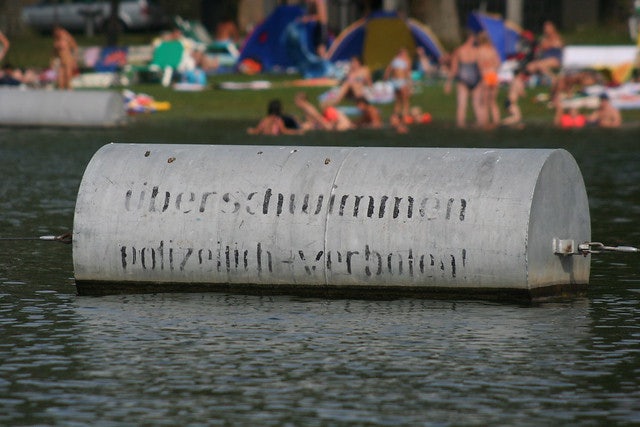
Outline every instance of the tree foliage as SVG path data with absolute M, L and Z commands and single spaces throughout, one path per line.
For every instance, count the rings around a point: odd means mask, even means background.
M 444 44 L 450 46 L 454 46 L 460 43 L 461 37 L 461 33 L 456 2 L 449 0 L 409 0 L 409 9 L 410 15 L 430 26 Z

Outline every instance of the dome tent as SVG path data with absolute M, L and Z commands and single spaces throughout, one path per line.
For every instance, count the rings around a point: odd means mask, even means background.
M 416 47 L 421 46 L 431 61 L 437 62 L 444 52 L 443 48 L 435 35 L 427 26 L 413 19 L 402 19 L 394 12 L 378 11 L 353 23 L 340 33 L 328 51 L 328 57 L 332 62 L 341 61 L 346 61 L 355 56 L 361 57 L 364 63 L 373 70 L 385 67 L 402 47 L 408 48 L 410 56 L 414 55 Z

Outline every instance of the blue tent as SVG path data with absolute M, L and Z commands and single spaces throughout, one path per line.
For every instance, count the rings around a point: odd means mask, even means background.
M 474 12 L 469 14 L 467 21 L 467 25 L 472 31 L 477 32 L 486 31 L 494 46 L 498 51 L 502 61 L 514 56 L 518 53 L 518 45 L 521 38 L 522 29 L 516 25 L 508 21 L 503 20 L 500 16 L 487 14 L 479 12 Z
M 259 62 L 262 66 L 262 71 L 272 71 L 280 69 L 297 68 L 306 77 L 317 77 L 325 73 L 327 64 L 314 54 L 313 39 L 312 34 L 317 23 L 302 23 L 297 19 L 304 15 L 305 11 L 301 6 L 277 6 L 272 13 L 250 34 L 241 50 L 238 60 L 239 65 L 243 60 L 250 59 Z

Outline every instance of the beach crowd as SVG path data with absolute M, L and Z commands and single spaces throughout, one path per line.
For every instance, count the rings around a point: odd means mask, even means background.
M 359 128 L 379 129 L 387 126 L 399 133 L 407 133 L 412 124 L 426 124 L 432 121 L 432 115 L 411 104 L 411 98 L 425 77 L 432 83 L 442 81 L 444 93 L 456 97 L 455 125 L 461 128 L 471 126 L 478 129 L 491 129 L 503 126 L 522 128 L 524 123 L 520 102 L 526 95 L 533 82 L 546 84 L 550 87 L 549 106 L 555 109 L 553 124 L 561 128 L 600 127 L 619 127 L 622 123 L 622 116 L 605 91 L 599 94 L 596 105 L 591 105 L 592 112 L 584 114 L 585 107 L 568 101 L 577 93 L 602 80 L 598 73 L 589 71 L 562 72 L 563 39 L 552 22 L 546 21 L 539 38 L 511 72 L 510 79 L 501 78 L 502 59 L 487 32 L 474 33 L 469 31 L 464 42 L 451 53 L 443 55 L 436 61 L 428 56 L 422 47 L 409 48 L 401 47 L 383 70 L 371 70 L 357 55 L 351 58 L 339 83 L 315 103 L 303 91 L 296 94 L 292 100 L 298 111 L 295 115 L 285 114 L 281 100 L 275 99 L 268 103 L 266 116 L 255 126 L 248 129 L 248 133 L 271 135 L 304 133 L 312 130 L 331 131 L 343 131 Z M 60 89 L 71 90 L 71 81 L 77 70 L 78 45 L 70 33 L 58 25 L 53 32 L 53 52 L 51 65 L 45 77 Z M 31 70 L 17 68 L 3 61 L 0 73 L 0 86 L 34 85 L 44 77 Z M 377 105 L 381 100 L 372 97 L 375 73 L 391 94 L 392 110 L 386 120 Z M 317 39 L 317 55 L 326 55 L 327 39 L 325 30 L 319 32 Z M 0 62 L 10 49 L 10 41 L 0 31 Z M 322 9 L 310 9 L 313 13 L 304 19 L 321 19 L 326 30 L 326 15 Z M 194 56 L 196 66 L 204 67 L 203 61 Z M 500 100 L 501 87 L 506 94 L 504 100 Z
M 431 123 L 432 115 L 410 104 L 416 85 L 422 83 L 413 76 L 440 77 L 444 82 L 444 92 L 456 97 L 455 125 L 460 128 L 492 129 L 498 127 L 523 128 L 524 122 L 520 102 L 534 84 L 546 84 L 550 87 L 549 106 L 555 110 L 553 124 L 561 128 L 604 127 L 620 127 L 623 117 L 604 91 L 598 96 L 592 112 L 584 113 L 584 109 L 569 102 L 572 97 L 591 85 L 603 82 L 597 73 L 588 71 L 562 72 L 563 39 L 552 22 L 546 21 L 539 38 L 512 71 L 509 79 L 505 80 L 500 77 L 502 61 L 487 32 L 474 33 L 469 31 L 464 42 L 450 54 L 444 56 L 436 63 L 432 62 L 421 47 L 415 48 L 415 57 L 411 57 L 407 48 L 401 48 L 384 70 L 381 79 L 393 89 L 393 109 L 386 123 L 379 109 L 367 98 L 373 85 L 372 72 L 358 56 L 350 59 L 347 73 L 337 86 L 330 91 L 331 96 L 322 96 L 316 107 L 303 92 L 296 94 L 294 103 L 303 115 L 299 120 L 283 112 L 281 100 L 270 101 L 267 115 L 256 126 L 248 129 L 249 134 L 300 134 L 311 130 L 342 131 L 358 128 L 380 128 L 387 125 L 400 133 L 407 132 L 410 125 Z M 500 102 L 500 93 L 502 86 L 507 94 Z
M 421 83 L 414 75 L 437 77 L 444 81 L 444 92 L 456 97 L 455 125 L 460 128 L 471 127 L 482 129 L 491 129 L 504 126 L 522 128 L 524 124 L 520 101 L 526 96 L 528 88 L 538 84 L 547 84 L 550 88 L 549 107 L 555 109 L 553 124 L 562 128 L 599 127 L 620 127 L 623 117 L 605 92 L 600 93 L 592 112 L 584 113 L 581 108 L 567 101 L 588 86 L 603 82 L 597 73 L 587 71 L 565 73 L 561 70 L 564 42 L 553 22 L 547 21 L 543 26 L 542 32 L 537 40 L 530 40 L 530 45 L 507 80 L 500 77 L 503 62 L 489 35 L 485 32 L 476 33 L 469 31 L 464 42 L 450 54 L 443 55 L 436 63 L 432 62 L 421 47 L 417 46 L 413 59 L 406 48 L 401 48 L 384 70 L 382 80 L 393 89 L 393 109 L 386 123 L 377 107 L 367 97 L 373 85 L 372 72 L 359 56 L 351 58 L 346 75 L 334 89 L 321 98 L 316 107 L 303 92 L 295 95 L 295 104 L 303 115 L 299 121 L 291 115 L 283 114 L 281 100 L 273 100 L 269 105 L 267 116 L 256 126 L 247 130 L 252 134 L 304 133 L 310 130 L 343 131 L 350 129 L 391 127 L 399 133 L 405 133 L 412 123 L 431 123 L 432 115 L 410 105 L 415 86 Z M 503 86 L 506 93 L 504 102 L 499 99 Z M 325 50 L 324 43 L 317 54 L 322 55 Z M 472 114 L 474 121 L 468 120 Z M 354 107 L 344 104 L 350 102 Z

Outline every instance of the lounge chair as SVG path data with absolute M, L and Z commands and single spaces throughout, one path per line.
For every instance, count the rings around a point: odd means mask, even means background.
M 174 74 L 178 69 L 182 61 L 184 52 L 184 45 L 178 40 L 162 41 L 154 50 L 150 63 L 144 66 L 133 66 L 129 68 L 129 74 L 133 74 L 137 80 L 160 80 L 163 86 L 169 86 L 172 80 Z

